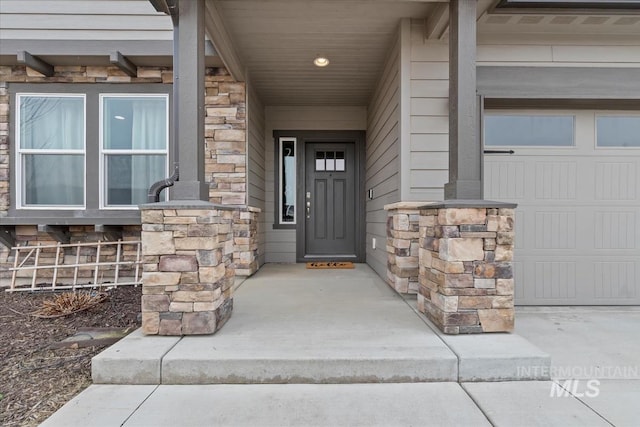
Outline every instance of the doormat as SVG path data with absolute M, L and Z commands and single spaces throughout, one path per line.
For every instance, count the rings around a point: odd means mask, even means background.
M 355 268 L 354 263 L 352 262 L 306 262 L 306 269 L 351 269 Z

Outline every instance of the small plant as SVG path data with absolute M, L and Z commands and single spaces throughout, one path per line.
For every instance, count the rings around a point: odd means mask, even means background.
M 76 292 L 67 292 L 55 295 L 54 297 L 43 300 L 40 308 L 33 313 L 34 316 L 42 318 L 51 318 L 64 316 L 88 309 L 104 301 L 108 296 L 106 292 L 86 291 L 80 291 Z

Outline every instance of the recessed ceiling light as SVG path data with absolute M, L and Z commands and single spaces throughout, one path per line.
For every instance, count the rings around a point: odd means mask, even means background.
M 328 58 L 320 56 L 319 56 L 315 58 L 313 62 L 317 67 L 325 67 L 330 64 L 328 63 L 330 62 Z
M 124 117 L 120 115 L 115 115 L 114 118 L 118 120 L 125 120 L 125 117 Z

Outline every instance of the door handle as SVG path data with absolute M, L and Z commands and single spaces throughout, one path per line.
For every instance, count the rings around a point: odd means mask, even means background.
M 312 202 L 308 201 L 306 203 L 306 218 L 309 219 L 310 219 L 310 211 L 311 203 Z

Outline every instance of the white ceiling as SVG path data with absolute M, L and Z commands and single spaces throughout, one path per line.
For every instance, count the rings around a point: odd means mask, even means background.
M 264 105 L 367 105 L 397 31 L 401 17 L 426 18 L 436 4 L 432 2 L 386 0 L 218 0 L 217 5 L 242 64 L 248 73 L 250 83 L 256 88 Z M 316 68 L 312 61 L 317 54 L 330 58 L 330 65 L 325 68 Z

